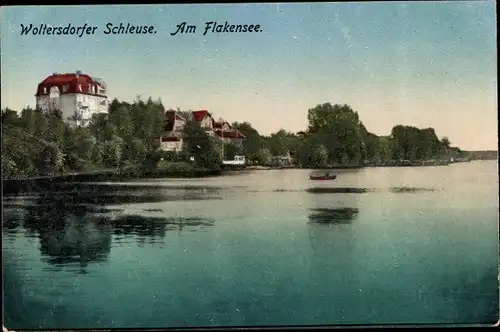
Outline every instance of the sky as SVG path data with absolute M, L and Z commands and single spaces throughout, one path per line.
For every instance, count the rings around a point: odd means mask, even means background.
M 164 5 L 122 6 L 57 6 L 1 7 L 0 12 L 1 54 L 1 106 L 19 110 L 26 106 L 35 107 L 35 91 L 38 83 L 54 72 L 74 72 L 78 70 L 103 79 L 108 85 L 109 97 L 132 102 L 137 96 L 160 98 L 166 107 L 187 110 L 208 109 L 215 117 L 238 122 L 248 121 L 262 134 L 269 134 L 282 128 L 295 132 L 306 129 L 308 109 L 326 102 L 350 105 L 357 112 L 368 130 L 378 135 L 388 135 L 394 125 L 401 124 L 424 128 L 433 127 L 439 137 L 448 137 L 453 145 L 468 150 L 497 149 L 498 134 L 496 17 L 494 1 L 450 1 L 446 2 L 344 2 L 336 3 Z M 75 36 L 39 35 L 21 36 L 21 25 L 39 25 L 43 23 L 51 26 L 84 25 L 99 26 L 94 35 Z M 234 24 L 260 24 L 262 31 L 249 33 L 203 34 L 206 21 Z M 121 23 L 137 25 L 153 25 L 156 33 L 148 35 L 104 35 L 105 25 L 111 23 L 117 25 Z M 182 21 L 198 27 L 196 33 L 171 35 Z

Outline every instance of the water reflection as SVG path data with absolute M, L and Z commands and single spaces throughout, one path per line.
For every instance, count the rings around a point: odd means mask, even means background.
M 389 188 L 389 191 L 393 193 L 410 193 L 425 192 L 429 192 L 436 191 L 436 189 L 434 188 L 426 188 L 408 187 L 393 187 Z
M 392 193 L 409 193 L 430 192 L 437 190 L 434 188 L 430 188 L 408 187 L 390 187 L 386 189 L 376 188 L 370 188 L 348 187 L 313 187 L 306 190 L 308 193 L 317 194 L 357 194 L 379 192 L 384 191 L 388 191 Z
M 319 194 L 326 194 L 347 193 L 356 193 L 356 194 L 373 192 L 376 190 L 368 188 L 346 187 L 312 187 L 314 188 L 309 188 L 306 190 L 308 193 Z
M 35 199 L 34 205 L 24 206 L 25 213 L 23 217 L 18 219 L 30 233 L 38 236 L 40 243 L 40 250 L 44 260 L 49 264 L 62 265 L 75 263 L 80 266 L 80 272 L 85 273 L 89 262 L 100 262 L 106 260 L 111 247 L 110 225 L 96 222 L 92 217 L 92 207 L 69 202 L 62 196 L 42 195 Z
M 311 223 L 328 224 L 350 224 L 357 215 L 359 211 L 357 208 L 349 208 L 323 208 L 311 209 L 312 213 L 308 216 Z
M 121 186 L 113 187 L 101 185 L 84 185 L 74 184 L 73 186 L 67 185 L 57 191 L 49 191 L 38 195 L 21 197 L 17 196 L 6 197 L 3 201 L 4 215 L 3 230 L 14 234 L 24 227 L 28 236 L 38 238 L 43 260 L 53 266 L 78 265 L 81 273 L 85 273 L 89 263 L 107 261 L 114 240 L 118 243 L 125 238 L 135 238 L 141 245 L 148 239 L 150 244 L 164 237 L 169 230 L 195 230 L 214 225 L 215 221 L 197 217 L 185 218 L 169 217 L 160 209 L 141 209 L 144 213 L 133 215 L 124 214 L 123 205 L 162 202 L 183 199 L 210 199 L 219 193 L 218 188 L 207 188 L 193 187 L 180 194 L 176 193 L 180 188 L 169 188 L 138 186 Z M 113 204 L 114 208 L 108 206 Z
M 113 227 L 113 233 L 116 235 L 135 235 L 141 237 L 147 236 L 151 239 L 151 243 L 155 243 L 155 238 L 163 238 L 169 230 L 180 230 L 189 229 L 187 230 L 198 229 L 204 226 L 212 226 L 215 224 L 215 220 L 197 217 L 184 218 L 178 217 L 155 217 L 139 215 L 122 215 L 112 219 L 108 218 L 107 220 Z
M 349 226 L 357 217 L 359 213 L 359 208 L 341 207 L 332 207 L 330 208 L 311 208 L 308 216 L 309 222 L 308 232 L 311 245 L 314 252 L 323 253 L 325 252 L 325 246 L 331 247 L 332 249 L 341 244 L 352 245 L 351 232 L 348 228 L 345 227 L 339 228 L 335 226 Z
M 196 200 L 221 199 L 221 188 L 204 186 L 170 186 L 166 187 L 156 186 L 134 185 L 116 185 L 80 184 L 73 184 L 61 188 L 55 193 L 62 195 L 71 200 L 76 199 L 79 204 L 87 204 L 102 205 L 152 203 L 185 200 Z
M 350 195 L 341 201 L 333 202 L 331 200 L 317 201 L 313 204 L 319 207 L 311 208 L 308 217 L 308 233 L 313 257 L 310 264 L 310 278 L 318 287 L 316 291 L 322 295 L 316 300 L 315 309 L 321 317 L 337 317 L 339 323 L 343 323 L 349 310 L 349 305 L 347 299 L 353 296 L 349 291 L 358 287 L 352 285 L 357 283 L 355 276 L 360 273 L 356 261 L 355 254 L 356 240 L 354 231 L 351 225 L 357 217 L 359 212 L 358 208 L 352 207 L 357 205 L 357 195 Z M 329 290 L 328 297 L 323 293 L 325 289 Z M 347 286 L 344 288 L 337 288 L 339 284 Z

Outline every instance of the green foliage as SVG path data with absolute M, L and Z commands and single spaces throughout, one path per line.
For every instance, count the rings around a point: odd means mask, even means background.
M 391 132 L 392 150 L 392 159 L 397 160 L 404 160 L 415 161 L 438 158 L 449 150 L 449 142 L 446 138 L 440 141 L 436 135 L 434 129 L 430 128 L 422 129 L 410 126 L 397 125 L 393 127 Z
M 444 147 L 449 148 L 451 143 L 450 142 L 448 138 L 447 137 L 443 137 L 440 142 L 441 142 L 441 143 Z
M 290 132 L 285 131 L 284 129 L 280 129 L 278 132 L 274 133 L 267 137 L 264 137 L 265 141 L 265 145 L 273 156 L 284 156 L 289 153 L 296 154 L 298 149 L 300 140 L 298 136 Z
M 219 139 L 209 136 L 196 122 L 188 120 L 184 128 L 184 150 L 190 157 L 194 157 L 194 162 L 196 166 L 212 169 L 219 169 L 222 163 L 222 149 L 220 145 L 221 143 Z
M 260 150 L 259 150 L 258 154 L 257 154 L 255 159 L 259 164 L 263 165 L 267 165 L 270 163 L 272 155 L 269 149 L 264 148 Z
M 328 162 L 328 156 L 329 152 L 326 146 L 322 142 L 318 134 L 312 134 L 303 140 L 300 145 L 297 156 L 300 164 L 305 166 L 314 168 L 325 167 Z
M 162 170 L 167 170 L 173 172 L 181 172 L 190 171 L 194 169 L 192 164 L 185 162 L 176 162 L 172 161 L 162 160 L 157 165 L 157 169 Z
M 238 131 L 246 137 L 243 141 L 243 146 L 247 159 L 251 160 L 255 160 L 259 159 L 260 150 L 264 147 L 264 140 L 256 129 L 254 129 L 250 123 L 246 122 L 241 123 L 235 122 L 232 125 L 233 128 Z
M 326 102 L 309 110 L 308 115 L 309 125 L 307 133 L 299 140 L 297 155 L 298 163 L 306 167 L 322 167 L 322 165 L 361 166 L 366 164 L 383 165 L 393 161 L 397 162 L 405 160 L 414 161 L 422 161 L 442 158 L 451 150 L 449 142 L 446 138 L 440 141 L 432 128 L 420 129 L 414 127 L 398 125 L 393 128 L 389 137 L 379 136 L 369 132 L 359 118 L 358 114 L 347 105 L 332 105 Z M 325 148 L 328 152 L 325 158 Z
M 230 143 L 224 143 L 224 155 L 225 159 L 229 160 L 233 160 L 236 156 L 245 154 L 245 151 L 243 146 L 237 143 L 232 142 Z
M 107 168 L 117 168 L 129 165 L 141 165 L 146 162 L 148 156 L 158 150 L 159 144 L 156 138 L 160 136 L 165 109 L 159 100 L 154 102 L 151 98 L 145 101 L 138 99 L 132 103 L 120 102 L 115 99 L 110 103 L 109 114 L 95 114 L 87 128 L 72 127 L 65 122 L 60 111 L 42 111 L 37 109 L 25 108 L 19 113 L 9 109 L 2 110 L 2 178 L 19 178 L 35 176 L 54 175 L 63 173 L 84 171 Z
M 141 166 L 145 168 L 177 169 L 175 167 L 219 169 L 223 158 L 232 159 L 237 155 L 245 155 L 248 161 L 268 165 L 272 156 L 292 155 L 301 166 L 313 168 L 333 165 L 348 166 L 362 166 L 366 164 L 382 165 L 405 160 L 418 161 L 454 156 L 465 156 L 465 152 L 451 146 L 450 141 L 445 137 L 440 140 L 432 128 L 419 129 L 411 126 L 397 125 L 393 127 L 389 136 L 378 136 L 368 131 L 360 120 L 358 114 L 348 105 L 324 103 L 308 110 L 307 116 L 309 124 L 306 133 L 295 134 L 282 129 L 268 136 L 262 136 L 249 122 L 233 123 L 233 127 L 245 136 L 242 145 L 234 143 L 224 143 L 217 137 L 211 136 L 190 119 L 189 112 L 179 112 L 187 121 L 184 131 L 184 150 L 180 152 L 159 152 L 159 138 L 163 130 L 165 109 L 160 100 L 154 101 L 150 98 L 145 101 L 139 98 L 131 103 L 114 100 L 110 103 L 108 114 L 96 114 L 85 128 L 71 127 L 64 120 L 60 111 L 45 111 L 27 108 L 18 113 L 10 109 L 2 109 L 2 178 L 18 178 L 111 168 L 118 169 L 130 166 Z

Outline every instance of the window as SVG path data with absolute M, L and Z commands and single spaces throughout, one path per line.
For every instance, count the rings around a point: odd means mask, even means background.
M 62 89 L 63 93 L 68 91 L 69 89 L 69 85 L 64 85 Z

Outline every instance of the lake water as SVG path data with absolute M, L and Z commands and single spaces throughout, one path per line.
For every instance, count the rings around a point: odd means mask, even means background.
M 3 199 L 3 241 L 5 326 L 11 329 L 62 328 L 163 327 L 351 324 L 397 324 L 492 323 L 498 320 L 499 305 L 498 286 L 498 180 L 497 161 L 478 161 L 441 167 L 401 168 L 369 168 L 361 170 L 340 171 L 337 180 L 330 182 L 309 181 L 307 170 L 280 170 L 247 172 L 223 177 L 189 180 L 153 180 L 115 184 L 73 184 L 52 193 Z

